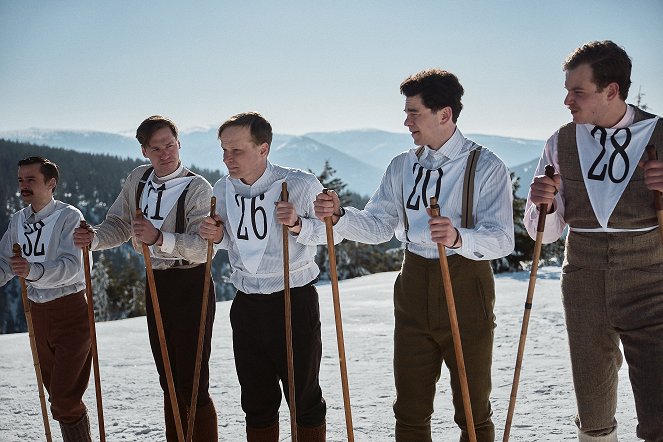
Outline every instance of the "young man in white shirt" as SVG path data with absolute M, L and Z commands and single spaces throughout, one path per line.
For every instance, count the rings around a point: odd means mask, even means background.
M 494 282 L 489 260 L 509 255 L 514 247 L 511 180 L 507 168 L 497 156 L 463 136 L 456 124 L 462 105 L 463 88 L 453 73 L 432 68 L 410 76 L 401 85 L 400 89 L 405 98 L 405 123 L 418 147 L 400 154 L 392 160 L 377 191 L 362 211 L 351 207 L 341 208 L 338 196 L 333 192 L 317 194 L 315 207 L 318 218 L 332 216 L 335 232 L 346 239 L 375 244 L 389 240 L 394 234 L 406 247 L 402 270 L 397 279 L 394 291 L 395 322 L 394 343 L 394 372 L 397 396 L 394 405 L 397 441 L 431 441 L 430 419 L 433 413 L 433 402 L 442 364 L 446 364 L 450 374 L 455 413 L 454 419 L 461 430 L 461 441 L 468 440 L 467 429 L 448 313 L 442 286 L 437 243 L 446 247 L 461 337 L 477 440 L 494 441 L 494 429 L 490 402 L 494 315 Z M 430 217 L 429 199 L 432 195 L 438 198 L 441 216 Z M 308 240 L 303 232 L 301 241 Z
M 288 403 L 288 380 L 284 315 L 283 225 L 288 227 L 290 285 L 292 318 L 292 337 L 298 442 L 322 442 L 326 436 L 326 405 L 319 383 L 319 372 L 322 350 L 318 296 L 315 286 L 319 272 L 314 260 L 316 245 L 304 245 L 298 239 L 299 234 L 310 232 L 318 238 L 324 238 L 326 226 L 313 216 L 313 200 L 323 187 L 313 174 L 272 164 L 267 160 L 273 135 L 271 125 L 261 114 L 249 112 L 233 116 L 221 125 L 218 132 L 225 164 L 230 172 L 215 184 L 213 192 L 220 203 L 217 217 L 205 219 L 200 227 L 200 237 L 212 240 L 228 251 L 232 270 L 230 280 L 238 290 L 230 312 L 236 370 L 242 391 L 242 407 L 246 415 L 247 441 L 252 442 L 277 442 L 279 438 L 278 411 L 281 401 L 280 379 Z M 289 202 L 281 201 L 281 185 L 288 184 Z
M 78 246 L 90 245 L 92 250 L 102 250 L 118 246 L 131 239 L 136 250 L 142 253 L 142 243 L 149 245 L 152 265 L 182 426 L 185 435 L 187 431 L 187 415 L 191 399 L 204 286 L 207 243 L 197 235 L 199 223 L 210 211 L 211 187 L 205 178 L 192 172 L 181 164 L 179 153 L 181 148 L 176 125 L 169 119 L 156 115 L 143 121 L 135 133 L 143 154 L 151 162 L 133 170 L 126 179 L 120 193 L 110 208 L 104 221 L 93 228 L 76 230 L 75 241 Z M 211 352 L 211 339 L 216 305 L 214 284 L 210 281 L 207 315 L 203 346 L 193 437 L 194 442 L 218 441 L 216 408 L 209 393 L 209 359 Z M 164 397 L 165 432 L 167 441 L 177 441 L 177 436 L 156 323 L 148 284 L 146 284 L 146 310 L 150 343 Z M 136 208 L 142 209 L 144 217 L 136 218 Z
M 73 232 L 83 218 L 81 212 L 77 208 L 54 199 L 53 194 L 59 179 L 59 171 L 55 164 L 43 157 L 29 157 L 18 162 L 18 183 L 21 197 L 29 206 L 15 213 L 11 218 L 9 226 L 0 243 L 0 286 L 5 284 L 16 275 L 25 278 L 42 380 L 49 395 L 50 406 L 53 418 L 59 422 L 64 442 L 91 441 L 90 428 L 87 410 L 82 398 L 88 384 L 91 364 L 91 343 L 85 292 L 85 280 L 81 250 L 74 245 Z M 21 246 L 22 256 L 13 256 L 12 246 L 17 243 Z
M 629 369 L 638 419 L 637 436 L 651 442 L 663 440 L 663 285 L 663 247 L 651 190 L 663 191 L 663 161 L 646 159 L 645 146 L 653 143 L 660 158 L 663 154 L 663 124 L 658 117 L 626 103 L 630 84 L 631 62 L 626 52 L 612 41 L 594 41 L 577 48 L 564 63 L 566 96 L 564 103 L 571 112 L 573 121 L 559 129 L 547 142 L 531 185 L 524 220 L 530 236 L 535 237 L 540 204 L 548 206 L 543 242 L 547 244 L 558 239 L 569 225 L 561 283 L 578 411 L 576 419 L 579 440 L 585 442 L 617 442 L 616 408 L 618 373 L 622 360 L 619 344 L 621 340 Z M 546 164 L 552 164 L 557 172 L 551 179 L 542 173 Z

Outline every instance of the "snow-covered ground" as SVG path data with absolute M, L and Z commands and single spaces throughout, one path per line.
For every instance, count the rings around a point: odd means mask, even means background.
M 352 412 L 357 442 L 394 440 L 392 404 L 394 396 L 392 364 L 393 348 L 392 342 L 393 324 L 392 289 L 396 272 L 368 276 L 340 282 L 340 290 Z M 575 408 L 565 330 L 559 290 L 560 268 L 540 268 L 536 289 L 511 437 L 515 441 L 551 441 L 574 440 L 576 431 L 573 422 Z M 162 418 L 162 398 L 147 338 L 145 317 L 97 324 L 106 431 L 108 441 L 164 441 Z M 44 440 L 38 397 L 27 334 L 0 335 L 0 442 Z M 497 439 L 501 440 L 507 411 L 529 273 L 499 274 L 496 279 L 497 297 L 496 309 L 497 323 L 494 355 L 492 400 Z M 217 303 L 211 362 L 211 392 L 218 410 L 220 441 L 245 441 L 243 415 L 240 405 L 240 391 L 234 368 L 228 315 L 230 302 Z M 346 433 L 330 284 L 321 283 L 319 287 L 322 317 L 324 350 L 321 373 L 321 383 L 328 406 L 327 426 L 329 442 L 347 440 Z M 457 441 L 459 433 L 453 422 L 448 375 L 445 371 L 439 382 L 432 425 L 434 441 Z M 617 417 L 622 440 L 635 440 L 636 417 L 625 364 L 620 373 L 620 392 Z M 90 410 L 93 433 L 98 438 L 93 379 L 84 398 Z M 287 409 L 281 408 L 281 441 L 290 441 Z M 57 422 L 50 420 L 55 440 L 61 440 Z

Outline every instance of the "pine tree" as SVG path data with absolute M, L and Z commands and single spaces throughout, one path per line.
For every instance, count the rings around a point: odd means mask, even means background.
M 103 253 L 99 253 L 91 270 L 91 278 L 93 295 L 94 307 L 95 321 L 100 322 L 111 320 L 111 314 L 107 290 L 110 283 L 110 281 L 106 265 L 106 260 Z
M 402 260 L 402 251 L 397 242 L 392 241 L 377 245 L 369 245 L 347 240 L 335 246 L 337 270 L 339 280 L 356 277 L 378 272 L 397 270 Z M 347 185 L 339 178 L 334 176 L 337 171 L 326 161 L 322 172 L 317 177 L 324 187 L 334 191 L 338 194 L 342 206 L 350 205 L 356 207 L 363 207 L 368 200 L 368 198 L 346 190 Z M 320 279 L 329 279 L 329 269 L 327 246 L 318 246 L 318 252 L 316 256 L 316 263 L 320 266 Z
M 515 245 L 514 251 L 508 256 L 491 261 L 491 265 L 495 273 L 517 271 L 522 270 L 532 261 L 535 243 L 529 235 L 524 225 L 523 219 L 526 203 L 526 199 L 517 196 L 517 192 L 520 187 L 520 179 L 512 171 L 511 175 L 512 182 L 514 235 Z M 561 239 L 551 244 L 545 245 L 542 248 L 540 258 L 540 264 L 560 264 L 563 257 L 564 247 L 563 240 Z

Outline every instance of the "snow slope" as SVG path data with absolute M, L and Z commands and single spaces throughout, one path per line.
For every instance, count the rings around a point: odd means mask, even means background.
M 388 441 L 394 439 L 392 404 L 394 396 L 392 364 L 393 349 L 392 342 L 393 324 L 392 289 L 396 272 L 371 275 L 339 282 L 355 436 L 356 441 Z M 534 300 L 516 409 L 511 434 L 512 441 L 559 441 L 576 439 L 573 419 L 575 408 L 564 323 L 559 292 L 559 267 L 540 268 Z M 162 418 L 162 398 L 147 339 L 145 317 L 97 324 L 107 440 L 112 441 L 164 441 Z M 44 440 L 37 390 L 27 334 L 0 335 L 0 441 Z M 496 279 L 497 295 L 496 312 L 498 324 L 495 340 L 492 399 L 497 440 L 501 440 L 508 404 L 529 273 L 499 274 Z M 240 405 L 240 392 L 234 368 L 228 314 L 231 303 L 217 303 L 211 362 L 211 393 L 218 409 L 220 441 L 245 441 L 243 415 Z M 320 292 L 324 350 L 321 373 L 321 383 L 328 406 L 328 442 L 347 440 L 338 362 L 331 291 L 328 282 L 318 286 Z M 457 441 L 459 433 L 453 422 L 448 374 L 444 371 L 439 382 L 432 425 L 434 441 Z M 620 373 L 621 384 L 617 419 L 622 440 L 635 440 L 635 411 L 625 364 Z M 84 398 L 90 410 L 93 432 L 97 430 L 93 379 Z M 289 441 L 288 411 L 281 408 L 281 441 Z M 61 440 L 57 422 L 50 420 L 55 440 Z

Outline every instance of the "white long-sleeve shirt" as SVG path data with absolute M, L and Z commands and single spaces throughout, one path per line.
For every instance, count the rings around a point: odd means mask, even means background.
M 542 240 L 544 244 L 552 243 L 561 237 L 567 225 L 565 218 L 565 196 L 563 182 L 562 182 L 555 197 L 553 204 L 555 211 L 546 215 L 545 224 Z M 548 139 L 538 163 L 534 176 L 545 175 L 545 165 L 552 164 L 558 174 L 559 171 L 558 148 L 558 143 L 559 129 Z M 538 214 L 539 214 L 538 207 L 532 203 L 529 191 L 523 220 L 527 231 L 531 238 L 535 239 L 537 234 Z M 627 106 L 627 111 L 623 117 L 613 128 L 617 129 L 627 127 L 634 123 L 635 111 L 631 106 Z
M 460 228 L 463 190 L 463 180 L 451 182 L 442 178 L 439 200 L 440 214 L 449 218 L 458 229 L 462 238 L 462 246 L 457 249 L 446 249 L 448 254 L 458 254 L 473 260 L 489 260 L 505 256 L 512 252 L 514 247 L 514 236 L 511 181 L 508 170 L 502 161 L 490 151 L 483 148 L 476 168 L 473 213 L 475 224 L 473 228 Z M 413 253 L 428 259 L 439 258 L 437 244 L 431 241 L 427 246 L 408 242 L 405 230 L 405 214 L 403 192 L 403 167 L 409 152 L 405 152 L 392 159 L 377 190 L 363 210 L 347 207 L 345 216 L 341 217 L 334 230 L 344 238 L 364 243 L 375 244 L 387 241 L 394 235 Z M 426 146 L 418 161 L 420 165 L 430 170 L 444 167 L 448 171 L 466 168 L 468 153 L 478 145 L 463 136 L 457 128 L 451 138 L 438 150 L 433 150 Z
M 237 195 L 247 198 L 256 197 L 266 192 L 279 180 L 285 179 L 288 187 L 289 200 L 295 207 L 297 214 L 301 217 L 302 225 L 299 235 L 289 235 L 289 255 L 290 287 L 298 287 L 307 284 L 318 276 L 319 269 L 314 260 L 317 248 L 314 244 L 326 244 L 325 224 L 315 218 L 313 203 L 317 195 L 323 188 L 314 175 L 297 169 L 286 168 L 267 162 L 267 168 L 261 177 L 252 185 L 248 185 L 237 179 L 229 178 Z M 226 201 L 227 176 L 223 176 L 214 186 L 213 193 L 218 202 L 218 213 L 224 224 L 224 237 L 218 246 L 228 250 L 232 273 L 229 279 L 235 287 L 242 292 L 254 294 L 266 294 L 284 290 L 282 226 L 275 221 L 264 253 L 255 273 L 248 271 L 242 260 L 237 244 L 236 233 L 230 230 L 226 206 L 236 201 Z M 301 242 L 300 237 L 311 238 L 312 243 L 306 244 Z
M 26 207 L 12 216 L 7 230 L 0 241 L 0 287 L 5 284 L 14 277 L 9 261 L 13 254 L 12 248 L 13 244 L 19 242 L 18 238 L 24 234 L 23 226 L 19 225 L 20 214 L 24 214 L 24 219 L 31 223 L 36 223 L 61 210 L 62 212 L 55 223 L 49 242 L 45 247 L 46 254 L 43 262 L 31 262 L 29 274 L 26 279 L 29 299 L 37 303 L 44 303 L 83 290 L 85 286 L 81 249 L 75 246 L 73 242 L 73 232 L 83 218 L 81 212 L 73 206 L 52 199 L 47 205 L 38 212 L 34 213 L 31 206 Z
M 163 239 L 162 246 L 153 245 L 149 247 L 152 257 L 152 268 L 160 270 L 171 268 L 179 264 L 180 259 L 188 261 L 192 263 L 181 267 L 190 267 L 206 261 L 207 242 L 199 236 L 198 231 L 199 225 L 204 217 L 209 215 L 211 192 L 211 186 L 203 176 L 196 175 L 193 179 L 186 196 L 184 207 L 186 224 L 184 233 L 176 233 L 177 205 L 167 214 L 161 228 Z M 100 224 L 94 227 L 95 233 L 91 246 L 91 250 L 103 250 L 119 246 L 133 237 L 131 226 L 136 211 L 135 194 L 139 181 L 149 166 L 143 165 L 133 170 L 124 182 L 121 192 L 111 206 L 104 221 Z M 161 182 L 186 176 L 190 171 L 181 165 L 178 169 L 170 175 L 156 179 Z M 135 250 L 142 254 L 142 246 L 132 241 Z

